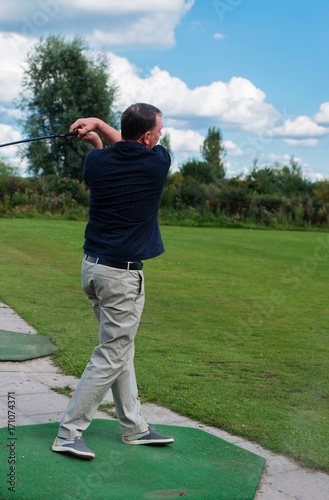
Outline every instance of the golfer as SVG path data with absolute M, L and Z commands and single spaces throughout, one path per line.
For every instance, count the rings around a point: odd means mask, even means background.
M 121 116 L 121 133 L 97 118 L 78 119 L 71 127 L 71 131 L 78 130 L 78 138 L 91 144 L 93 148 L 86 157 L 84 165 L 84 178 L 90 190 L 90 202 L 89 219 L 85 232 L 84 254 L 82 266 L 82 287 L 92 304 L 99 323 L 99 344 L 95 349 L 62 418 L 57 436 L 52 446 L 52 451 L 69 453 L 85 458 L 95 458 L 95 453 L 87 448 L 81 433 L 87 429 L 99 405 L 111 387 L 124 444 L 165 444 L 174 442 L 173 438 L 156 433 L 146 422 L 141 413 L 133 361 L 134 355 L 134 341 L 143 309 L 145 297 L 144 293 L 143 260 L 154 258 L 163 253 L 164 249 L 157 220 L 160 198 L 170 166 L 170 156 L 167 150 L 157 143 L 161 135 L 162 117 L 160 110 L 149 104 L 139 103 L 130 106 Z M 104 150 L 100 136 L 104 138 L 111 147 Z

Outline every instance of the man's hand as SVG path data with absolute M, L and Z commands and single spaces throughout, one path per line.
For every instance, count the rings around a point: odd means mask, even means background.
M 97 129 L 97 125 L 100 120 L 96 118 L 81 118 L 71 125 L 70 130 L 71 131 L 76 131 L 76 129 L 79 133 L 78 138 L 81 139 L 87 134 Z
M 95 149 L 103 149 L 103 144 L 100 137 L 99 136 L 96 132 L 92 131 L 90 132 L 88 132 L 80 138 L 81 141 L 90 143 L 93 147 Z
M 88 134 L 96 130 L 108 143 L 111 147 L 118 141 L 122 140 L 120 132 L 107 124 L 101 120 L 97 118 L 92 117 L 90 118 L 81 118 L 71 125 L 70 130 L 71 131 L 79 130 L 78 138 L 82 140 Z

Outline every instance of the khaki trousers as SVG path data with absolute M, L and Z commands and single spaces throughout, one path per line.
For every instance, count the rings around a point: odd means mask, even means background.
M 99 344 L 94 350 L 87 366 L 70 401 L 61 421 L 58 436 L 66 438 L 73 438 L 80 435 L 90 425 L 96 410 L 111 387 L 120 426 L 123 435 L 130 435 L 142 430 L 148 426 L 141 414 L 141 407 L 139 399 L 133 361 L 134 355 L 134 340 L 138 327 L 143 309 L 145 298 L 143 272 L 117 269 L 90 262 L 83 259 L 81 275 L 83 289 L 92 303 L 94 310 L 99 322 Z

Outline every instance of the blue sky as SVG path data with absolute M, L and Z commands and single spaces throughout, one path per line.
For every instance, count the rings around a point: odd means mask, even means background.
M 93 0 L 41 0 L 37 2 L 14 0 L 1 7 L 0 34 L 0 58 L 2 70 L 0 77 L 0 143 L 19 139 L 21 135 L 15 119 L 17 114 L 11 101 L 19 94 L 23 63 L 27 53 L 41 36 L 60 33 L 69 38 L 79 35 L 85 38 L 92 50 L 104 50 L 109 56 L 111 76 L 121 89 L 117 105 L 121 110 L 132 102 L 141 101 L 150 102 L 163 109 L 165 128 L 169 133 L 175 156 L 174 170 L 189 157 L 198 157 L 200 148 L 209 127 L 215 126 L 221 128 L 226 154 L 226 172 L 230 176 L 248 172 L 257 158 L 259 165 L 288 164 L 292 155 L 299 162 L 305 175 L 314 180 L 324 177 L 329 178 L 328 152 L 329 148 L 328 35 L 329 3 L 324 0 L 298 0 L 267 2 L 263 0 L 161 0 L 151 3 L 147 0 Z M 0 152 L 15 161 L 16 148 L 7 149 Z

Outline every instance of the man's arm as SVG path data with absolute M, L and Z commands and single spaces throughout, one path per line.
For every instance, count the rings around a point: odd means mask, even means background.
M 81 137 L 78 136 L 78 137 L 81 141 L 90 143 L 93 147 L 95 149 L 103 149 L 103 144 L 100 137 L 96 132 L 92 131 L 93 132 L 89 132 Z
M 71 125 L 70 131 L 78 130 L 79 133 L 78 138 L 82 139 L 89 133 L 96 130 L 108 143 L 110 146 L 114 146 L 115 143 L 122 140 L 121 133 L 117 130 L 112 127 L 101 120 L 97 118 L 81 118 Z

